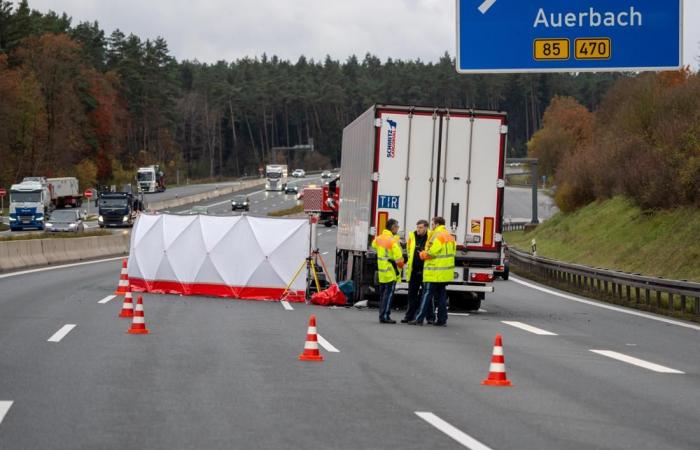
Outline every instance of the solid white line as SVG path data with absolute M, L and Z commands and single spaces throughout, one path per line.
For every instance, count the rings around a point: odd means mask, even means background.
M 9 410 L 13 403 L 13 401 L 0 401 L 0 424 L 2 423 L 5 416 Z
M 292 310 L 294 309 L 288 301 L 282 300 L 281 303 L 285 310 Z
M 319 344 L 326 350 L 330 352 L 338 352 L 340 351 L 318 333 L 317 335 L 317 339 Z
M 526 324 L 521 322 L 513 321 L 500 321 L 503 323 L 529 332 L 535 334 L 540 335 L 553 336 L 557 336 L 557 334 L 532 326 Z
M 5 274 L 0 275 L 0 279 L 29 274 L 47 271 L 80 266 L 93 264 L 107 262 L 124 259 L 127 256 L 120 256 L 118 257 L 95 260 L 91 261 L 54 266 L 35 269 L 16 272 Z
M 478 8 L 481 13 L 484 14 L 495 4 L 496 0 L 485 0 Z
M 533 289 L 576 302 L 623 313 L 639 317 L 642 317 L 660 322 L 700 331 L 700 326 L 673 320 L 662 317 L 644 313 L 634 310 L 617 307 L 592 301 L 586 300 L 535 285 L 513 276 L 509 277 L 514 282 Z
M 470 314 L 468 313 L 448 313 L 448 315 L 457 316 L 470 316 Z
M 416 415 L 465 447 L 474 450 L 491 450 L 491 448 L 478 441 L 450 424 L 434 414 L 430 412 L 415 412 Z
M 74 324 L 66 324 L 49 338 L 47 342 L 60 342 L 70 331 L 76 327 L 76 325 Z
M 116 295 L 109 295 L 107 296 L 98 302 L 100 304 L 105 304 L 107 303 L 116 297 Z
M 636 358 L 616 352 L 607 350 L 590 350 L 591 352 L 634 365 L 656 372 L 661 373 L 684 374 L 684 372 Z

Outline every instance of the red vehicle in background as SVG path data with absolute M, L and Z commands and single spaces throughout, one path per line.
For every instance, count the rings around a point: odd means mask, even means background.
M 340 191 L 338 184 L 340 177 L 338 176 L 323 186 L 316 186 L 312 185 L 305 188 L 301 195 L 304 202 L 304 213 L 319 214 L 319 219 L 323 222 L 326 227 L 331 227 L 338 223 L 338 218 Z

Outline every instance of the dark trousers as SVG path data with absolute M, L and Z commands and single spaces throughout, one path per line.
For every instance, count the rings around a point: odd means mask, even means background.
M 424 288 L 424 292 L 421 301 L 419 312 L 415 320 L 421 324 L 426 317 L 429 320 L 434 310 L 433 299 L 437 299 L 437 324 L 446 324 L 447 320 L 447 296 L 446 289 L 447 283 L 425 283 Z
M 412 273 L 411 278 L 409 282 L 407 304 L 407 310 L 404 319 L 410 321 L 414 320 L 419 309 L 421 298 L 423 291 L 422 273 Z M 429 321 L 430 317 L 428 317 Z
M 396 282 L 391 282 L 387 283 L 380 283 L 379 292 L 380 297 L 379 314 L 379 320 L 390 320 L 391 306 L 394 291 Z

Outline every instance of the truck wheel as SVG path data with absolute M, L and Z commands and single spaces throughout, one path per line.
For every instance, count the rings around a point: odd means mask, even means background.
M 332 219 L 328 219 L 324 224 L 325 226 L 330 228 L 331 227 L 334 225 L 334 221 Z
M 504 280 L 508 280 L 509 276 L 509 266 L 505 266 L 504 271 L 502 275 L 502 279 Z
M 455 311 L 463 310 L 470 311 L 478 311 L 485 294 L 481 293 L 465 292 L 453 292 L 449 294 L 449 300 L 450 310 Z

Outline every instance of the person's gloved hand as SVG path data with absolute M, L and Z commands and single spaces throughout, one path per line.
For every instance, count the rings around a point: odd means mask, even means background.
M 397 264 L 396 262 L 398 268 L 401 269 L 403 268 L 405 264 L 403 260 L 399 260 L 398 262 L 397 260 Z
M 429 257 L 428 252 L 424 250 L 425 251 L 421 251 L 419 254 L 420 259 L 425 261 L 425 260 L 429 259 Z

